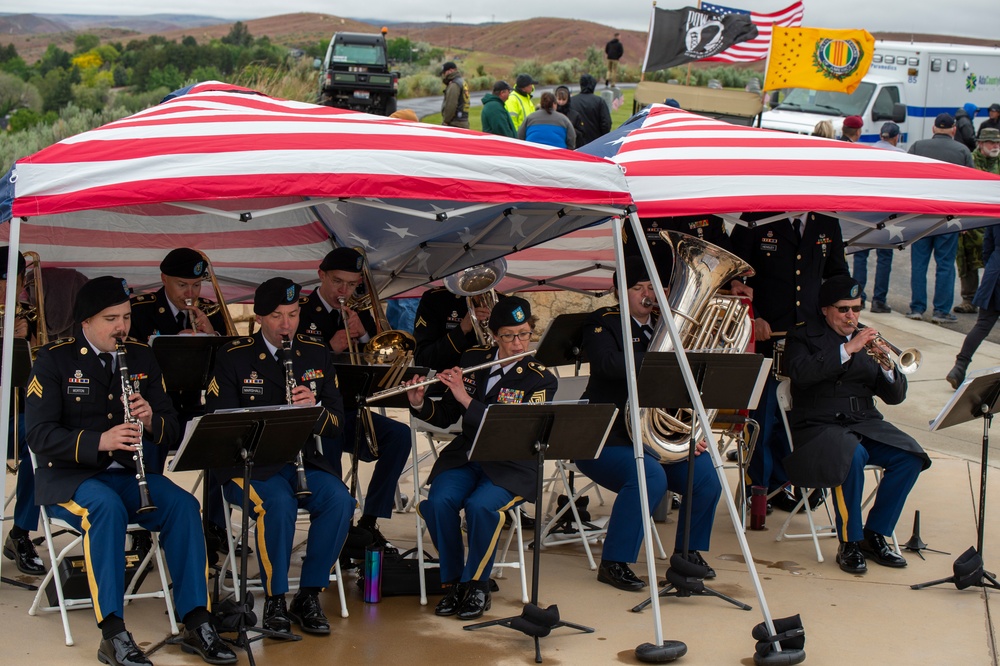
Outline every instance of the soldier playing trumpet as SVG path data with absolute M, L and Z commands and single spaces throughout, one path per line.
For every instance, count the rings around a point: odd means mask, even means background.
M 133 317 L 132 336 L 145 343 L 151 335 L 173 335 L 189 333 L 226 334 L 225 321 L 220 308 L 214 302 L 200 297 L 203 282 L 209 273 L 207 263 L 201 253 L 189 248 L 177 248 L 168 253 L 160 264 L 162 287 L 156 292 L 137 296 L 132 299 Z M 207 315 L 206 310 L 213 314 Z

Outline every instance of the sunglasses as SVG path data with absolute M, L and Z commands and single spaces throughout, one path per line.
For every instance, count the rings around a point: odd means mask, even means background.
M 839 313 L 844 314 L 851 312 L 858 313 L 863 310 L 861 305 L 856 305 L 852 306 L 839 306 L 835 308 Z

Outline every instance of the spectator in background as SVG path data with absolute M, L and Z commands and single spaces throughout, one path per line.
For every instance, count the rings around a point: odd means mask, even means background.
M 887 305 L 887 299 L 894 249 L 876 249 L 876 269 L 874 290 L 871 307 L 871 313 L 890 313 L 892 308 Z M 865 290 L 867 279 L 867 265 L 871 249 L 855 252 L 853 256 L 853 278 L 859 283 L 861 290 L 862 307 L 864 307 L 867 297 Z M 883 124 L 880 130 L 880 140 L 874 144 L 875 148 L 904 152 L 898 145 L 900 137 L 900 127 L 895 123 L 890 121 Z
M 389 117 L 393 118 L 405 120 L 413 122 L 419 122 L 419 118 L 413 110 L 408 108 L 403 108 L 405 109 L 400 109 L 392 113 Z
M 582 117 L 584 128 L 583 135 L 577 139 L 577 147 L 581 147 L 608 133 L 611 129 L 611 119 L 609 107 L 602 98 L 594 94 L 597 82 L 595 78 L 588 74 L 583 74 L 580 79 L 581 92 L 573 99 L 573 107 Z
M 519 129 L 525 118 L 535 110 L 534 103 L 531 98 L 536 82 L 529 74 L 522 73 L 517 76 L 514 91 L 510 93 L 505 105 L 515 130 Z
M 955 364 L 945 377 L 953 389 L 957 389 L 966 377 L 966 372 L 976 350 L 992 330 L 1000 315 L 1000 254 L 997 250 L 998 226 L 990 226 L 985 229 L 983 248 L 986 263 L 981 284 L 975 295 L 973 302 L 979 309 L 977 321 L 967 335 L 956 358 Z
M 960 282 L 960 292 L 963 302 L 954 308 L 954 312 L 963 313 L 975 313 L 979 310 L 973 302 L 979 288 L 979 269 L 984 267 L 984 233 L 982 229 L 971 229 L 960 232 L 957 258 L 957 265 Z M 1000 129 L 988 127 L 980 130 L 977 146 L 971 155 L 976 169 L 1000 176 Z
M 817 122 L 812 133 L 812 136 L 816 136 L 824 138 L 832 139 L 836 138 L 835 131 L 831 120 L 822 120 Z
M 617 75 L 619 61 L 624 52 L 622 43 L 619 40 L 619 33 L 616 32 L 611 40 L 606 43 L 605 50 L 607 61 L 606 87 L 615 86 L 615 79 Z
M 572 97 L 567 86 L 560 86 L 555 89 L 556 107 L 559 112 L 567 116 L 577 135 L 577 143 L 584 130 L 584 125 L 582 117 L 572 106 Z
M 979 128 L 980 133 L 986 128 L 996 129 L 1000 130 L 1000 103 L 992 103 L 988 109 L 988 118 L 982 122 Z
M 978 111 L 976 104 L 970 102 L 965 104 L 961 108 L 957 109 L 954 117 L 955 121 L 956 130 L 954 139 L 964 144 L 971 151 L 976 148 L 976 131 L 974 125 L 973 119 Z
M 442 108 L 442 125 L 469 129 L 470 98 L 468 88 L 455 63 L 450 61 L 443 64 L 441 74 L 445 87 Z
M 518 130 L 518 138 L 524 140 L 560 148 L 574 149 L 576 145 L 576 133 L 568 117 L 556 111 L 556 99 L 554 93 L 546 92 L 541 95 L 540 109 L 530 114 L 521 125 Z
M 487 93 L 483 98 L 483 108 L 481 116 L 482 131 L 512 138 L 516 137 L 516 130 L 505 105 L 511 93 L 511 86 L 505 81 L 499 80 L 494 83 L 492 93 Z
M 910 310 L 906 317 L 920 321 L 927 307 L 927 273 L 932 252 L 935 258 L 936 272 L 932 322 L 942 324 L 956 323 L 957 317 L 950 312 L 954 298 L 955 264 L 958 247 L 958 233 L 948 233 L 930 237 L 922 238 L 911 244 L 911 295 Z M 969 167 L 974 167 L 971 152 L 960 142 L 953 140 L 955 133 L 955 118 L 947 113 L 941 113 L 935 118 L 932 137 L 914 142 L 908 152 L 912 154 Z
M 844 118 L 840 140 L 847 142 L 855 143 L 860 140 L 861 132 L 864 122 L 860 116 L 855 115 Z

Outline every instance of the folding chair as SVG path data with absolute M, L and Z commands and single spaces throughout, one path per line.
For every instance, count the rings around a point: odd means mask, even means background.
M 67 646 L 74 645 L 68 619 L 68 611 L 79 608 L 93 608 L 93 601 L 89 596 L 85 598 L 67 598 L 64 592 L 61 578 L 57 574 L 63 561 L 73 549 L 83 542 L 84 535 L 62 519 L 50 517 L 46 506 L 40 506 L 40 521 L 43 530 L 45 545 L 49 555 L 50 568 L 40 583 L 32 604 L 28 611 L 28 615 L 35 616 L 40 611 L 50 612 L 58 610 L 60 612 Z M 154 591 L 142 593 L 136 592 L 135 588 L 142 576 L 138 573 L 133 577 L 124 597 L 126 606 L 131 600 L 149 598 L 164 598 L 172 634 L 177 635 L 179 631 L 166 573 L 166 566 L 159 545 L 157 532 L 152 532 L 152 547 L 138 567 L 137 572 L 143 572 L 152 559 L 155 558 L 160 581 L 160 588 Z M 58 600 L 57 606 L 42 605 L 42 599 L 51 580 L 54 586 Z M 69 543 L 57 552 L 54 539 L 53 526 L 61 533 L 68 533 L 73 536 Z M 129 524 L 127 530 L 144 530 L 139 524 Z M 37 469 L 37 463 L 33 452 L 30 463 Z M 122 555 L 124 559 L 124 543 Z
M 818 526 L 813 518 L 813 512 L 807 505 L 812 491 L 817 490 L 799 487 L 802 496 L 784 522 L 775 537 L 775 541 L 811 538 L 815 548 L 818 562 L 825 562 L 819 543 L 819 537 L 837 537 L 836 525 L 827 500 L 831 493 L 824 494 L 823 501 L 829 523 Z M 784 379 L 778 384 L 777 395 L 782 420 L 790 446 L 795 449 L 787 414 L 792 409 L 792 402 L 789 379 Z M 882 478 L 883 469 L 876 465 L 865 465 L 865 471 L 872 472 L 876 484 L 862 504 L 862 510 L 873 502 Z M 807 533 L 789 533 L 788 529 L 791 521 L 802 510 L 806 515 L 811 530 Z M 894 530 L 891 536 L 894 550 L 900 555 L 900 547 Z

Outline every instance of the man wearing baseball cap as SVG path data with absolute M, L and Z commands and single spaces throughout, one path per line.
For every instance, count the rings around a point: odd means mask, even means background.
M 52 516 L 66 521 L 85 536 L 86 570 L 95 616 L 103 637 L 98 650 L 99 661 L 114 665 L 150 664 L 124 625 L 125 570 L 124 543 L 128 523 L 137 523 L 146 530 L 157 531 L 170 572 L 175 607 L 185 626 L 182 648 L 214 664 L 236 663 L 237 657 L 217 635 L 209 610 L 206 552 L 197 499 L 160 474 L 149 472 L 145 476 L 154 509 L 140 514 L 140 494 L 134 450 L 138 447 L 167 447 L 179 440 L 180 428 L 171 402 L 163 389 L 162 374 L 147 344 L 126 340 L 130 326 L 129 288 L 123 278 L 104 276 L 89 281 L 78 292 L 74 306 L 75 336 L 50 343 L 39 351 L 26 392 L 26 419 L 29 446 L 37 457 L 36 500 Z M 113 355 L 119 340 L 124 340 L 132 394 L 128 406 L 137 423 L 125 421 L 120 360 Z
M 911 244 L 911 299 L 907 318 L 921 320 L 927 307 L 927 275 L 932 252 L 936 264 L 932 322 L 940 324 L 953 324 L 958 319 L 951 311 L 954 299 L 953 293 L 956 274 L 956 258 L 958 250 L 958 231 L 919 239 Z M 963 143 L 954 140 L 955 130 L 955 119 L 950 113 L 941 113 L 935 118 L 932 130 L 934 136 L 913 143 L 907 151 L 911 154 L 974 168 L 971 152 Z
M 507 99 L 505 106 L 516 132 L 524 121 L 526 117 L 536 110 L 531 97 L 536 83 L 530 74 L 522 73 L 517 76 L 514 90 Z
M 445 87 L 442 105 L 442 125 L 469 129 L 469 121 L 470 99 L 468 87 L 457 68 L 455 62 L 449 61 L 442 64 L 441 76 Z
M 993 103 L 988 108 L 988 118 L 980 124 L 979 131 L 980 133 L 985 128 L 1000 130 L 1000 103 Z
M 492 93 L 487 93 L 483 98 L 483 108 L 481 116 L 482 131 L 511 138 L 516 137 L 516 130 L 505 105 L 511 93 L 511 86 L 505 81 L 499 80 L 494 83 Z

